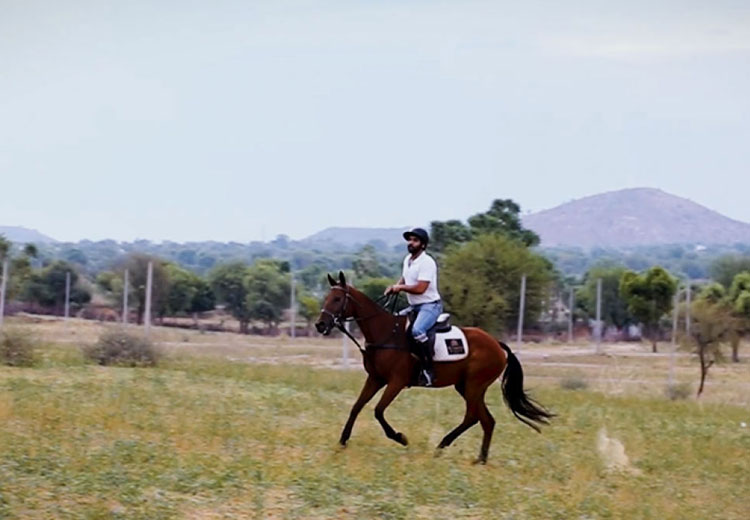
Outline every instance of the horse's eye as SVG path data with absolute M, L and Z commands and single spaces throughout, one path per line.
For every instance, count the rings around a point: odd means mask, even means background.
M 342 301 L 341 300 L 341 298 L 339 297 L 335 297 L 333 301 L 336 302 Z

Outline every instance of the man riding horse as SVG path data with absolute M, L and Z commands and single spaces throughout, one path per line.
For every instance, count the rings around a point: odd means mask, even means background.
M 420 375 L 420 384 L 427 386 L 433 386 L 434 376 L 432 360 L 432 354 L 429 344 L 428 332 L 435 324 L 443 309 L 437 281 L 437 265 L 435 261 L 426 251 L 429 240 L 429 234 L 423 229 L 417 227 L 403 233 L 407 246 L 408 253 L 403 262 L 402 275 L 398 283 L 387 288 L 385 294 L 405 292 L 409 306 L 401 314 L 409 314 L 413 317 L 411 333 L 414 340 L 419 347 L 422 360 L 422 371 Z

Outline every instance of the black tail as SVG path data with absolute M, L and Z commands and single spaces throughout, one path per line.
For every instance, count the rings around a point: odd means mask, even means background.
M 548 420 L 555 416 L 531 398 L 524 392 L 523 385 L 524 374 L 520 363 L 518 359 L 512 352 L 508 346 L 499 341 L 501 347 L 506 351 L 508 360 L 507 366 L 502 377 L 502 389 L 504 400 L 517 419 L 539 432 L 540 430 L 536 423 L 543 424 L 549 424 Z

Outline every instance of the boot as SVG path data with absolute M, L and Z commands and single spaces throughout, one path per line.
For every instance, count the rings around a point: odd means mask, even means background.
M 429 347 L 429 340 L 420 344 L 422 356 L 422 369 L 419 376 L 419 383 L 421 386 L 430 387 L 434 385 L 435 379 L 431 349 Z

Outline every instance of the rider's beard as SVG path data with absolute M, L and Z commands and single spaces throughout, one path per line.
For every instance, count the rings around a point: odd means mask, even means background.
M 413 255 L 421 251 L 422 250 L 421 246 L 414 245 L 410 244 L 408 244 L 407 247 L 409 253 Z

